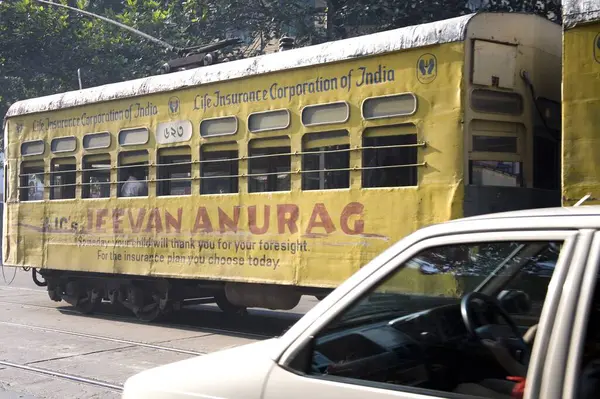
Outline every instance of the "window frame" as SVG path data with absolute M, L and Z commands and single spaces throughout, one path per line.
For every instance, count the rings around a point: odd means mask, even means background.
M 51 140 L 50 145 L 50 149 L 52 154 L 60 154 L 73 153 L 78 152 L 78 146 L 79 148 L 77 136 L 72 135 L 70 136 L 66 136 L 56 137 Z M 68 139 L 72 139 L 72 140 L 74 144 L 74 149 L 59 150 L 53 149 L 53 145 L 56 143 L 64 142 L 68 140 Z M 57 157 L 63 156 L 61 155 L 57 155 Z
M 19 162 L 17 178 L 18 178 L 17 193 L 17 198 L 18 202 L 22 203 L 29 202 L 38 202 L 46 200 L 46 191 L 48 188 L 47 179 L 50 180 L 48 173 L 46 170 L 46 162 L 42 159 L 24 159 Z M 29 194 L 27 195 L 28 199 L 23 199 L 21 194 L 24 189 L 28 190 L 30 188 L 28 183 L 26 188 L 21 185 L 24 173 L 24 168 L 27 167 L 41 167 L 42 172 L 27 173 L 27 175 L 42 175 L 42 199 L 29 199 Z M 5 183 L 8 179 L 5 173 Z M 7 166 L 9 162 L 5 162 L 5 166 Z
M 108 152 L 100 153 L 84 154 L 81 159 L 81 173 L 82 177 L 81 190 L 81 200 L 98 199 L 104 199 L 111 198 L 111 189 L 113 184 L 112 179 L 112 171 L 113 167 L 111 154 Z M 91 197 L 91 188 L 92 184 L 86 178 L 94 171 L 86 168 L 86 163 L 92 163 L 96 160 L 104 161 L 108 160 L 108 168 L 99 168 L 98 171 L 108 172 L 109 180 L 107 183 L 98 183 L 101 185 L 108 185 L 109 196 L 104 197 L 99 197 L 97 198 Z M 87 188 L 87 197 L 85 194 Z
M 146 126 L 140 126 L 134 127 L 124 128 L 120 129 L 117 134 L 117 143 L 120 151 L 128 151 L 129 148 L 137 146 L 143 146 L 147 145 L 150 141 L 150 129 Z M 137 142 L 129 143 L 125 142 L 125 139 L 122 140 L 121 136 L 126 136 L 126 134 L 130 132 L 134 132 L 135 131 L 145 131 L 146 135 L 145 141 L 141 142 Z
M 398 93 L 388 94 L 383 95 L 366 97 L 361 102 L 360 106 L 361 114 L 361 118 L 365 121 L 376 121 L 384 119 L 397 118 L 406 117 L 414 115 L 417 111 L 418 107 L 418 98 L 414 92 L 402 92 Z M 370 101 L 383 100 L 394 97 L 398 98 L 403 97 L 411 97 L 414 101 L 414 105 L 413 110 L 408 113 L 400 113 L 384 115 L 380 116 L 368 117 L 365 116 L 365 105 Z
M 239 120 L 237 116 L 233 114 L 228 115 L 206 118 L 202 119 L 199 123 L 198 128 L 198 134 L 201 140 L 208 140 L 214 138 L 232 136 L 236 135 L 239 131 Z M 205 122 L 209 122 L 217 120 L 222 120 L 231 119 L 232 117 L 235 122 L 235 130 L 232 132 L 221 133 L 209 135 L 202 135 L 202 124 Z
M 241 185 L 240 172 L 241 160 L 240 153 L 240 149 L 237 142 L 227 141 L 226 142 L 210 143 L 204 143 L 199 148 L 199 175 L 200 183 L 198 188 L 198 192 L 200 196 L 213 195 L 224 195 L 239 194 Z M 230 187 L 233 183 L 232 182 L 234 178 L 236 190 L 224 193 L 209 193 L 202 189 L 205 187 L 205 181 L 216 180 L 220 180 L 221 179 L 228 179 Z M 234 163 L 236 173 L 223 177 L 216 178 L 205 176 L 205 165 L 209 165 L 217 163 L 229 164 L 230 173 L 232 170 L 231 165 Z M 235 158 L 227 158 L 228 161 L 224 161 L 218 162 L 214 159 L 205 159 L 205 154 L 218 153 L 221 152 L 235 152 Z
M 530 166 L 530 164 L 533 159 L 533 151 L 530 156 L 526 154 L 526 126 L 519 122 L 489 121 L 482 119 L 475 119 L 469 123 L 468 132 L 468 142 L 466 158 L 467 185 L 477 187 L 512 188 L 520 188 L 528 186 L 528 178 L 525 172 Z M 518 184 L 514 186 L 473 184 L 473 162 L 496 162 L 519 163 L 520 172 L 517 181 Z M 474 138 L 478 136 L 499 138 L 506 137 L 516 139 L 516 152 L 489 151 L 476 151 L 474 148 Z M 514 130 L 508 130 L 512 127 Z
M 145 148 L 141 149 L 120 150 L 116 153 L 116 185 L 117 187 L 116 198 L 150 198 L 152 191 L 150 186 L 151 180 L 151 168 L 153 167 L 152 158 L 152 152 Z M 126 180 L 120 181 L 122 169 L 135 168 L 146 168 L 147 177 L 146 184 L 146 195 L 129 197 L 121 195 L 121 190 L 126 181 Z M 143 164 L 132 167 L 129 165 L 137 163 L 135 162 L 122 163 L 122 158 L 134 157 L 141 157 L 143 152 L 145 155 L 145 163 Z
M 423 142 L 420 138 L 420 133 L 415 124 L 395 124 L 393 125 L 372 126 L 364 129 L 361 134 L 360 139 L 360 186 L 362 190 L 383 189 L 400 189 L 415 188 L 419 187 L 421 174 L 419 168 L 425 164 L 424 159 L 424 153 L 421 149 L 424 147 Z M 367 164 L 368 160 L 364 153 L 368 151 L 378 151 L 385 150 L 386 145 L 380 145 L 374 146 L 365 144 L 366 140 L 371 139 L 395 137 L 401 136 L 415 136 L 415 144 L 393 144 L 396 145 L 409 145 L 414 147 L 404 147 L 405 148 L 414 148 L 416 152 L 416 162 L 413 164 L 409 163 L 397 164 L 379 169 L 371 169 Z M 414 167 L 415 179 L 415 185 L 377 186 L 365 186 L 366 179 L 365 174 L 372 171 L 407 169 L 410 170 Z M 376 165 L 377 168 L 384 165 Z M 403 147 L 394 147 L 398 149 Z
M 347 190 L 351 188 L 351 154 L 353 150 L 350 145 L 350 132 L 346 129 L 341 129 L 337 130 L 323 131 L 306 133 L 302 136 L 301 143 L 301 187 L 302 191 L 316 191 Z M 346 173 L 347 185 L 344 187 L 305 188 L 305 184 L 308 185 L 309 177 L 317 175 L 317 179 L 320 187 L 326 180 L 327 168 L 321 169 L 306 169 L 307 157 L 312 156 L 322 157 L 325 164 L 329 157 L 335 157 L 336 152 L 347 154 L 348 161 L 344 171 L 336 171 L 328 173 Z M 347 146 L 348 148 L 344 150 L 322 150 L 328 148 L 335 146 Z M 322 141 L 324 145 L 314 144 Z M 342 136 L 340 133 L 346 133 Z
M 508 91 L 486 88 L 488 87 L 479 87 L 472 84 L 474 86 L 469 90 L 468 101 L 469 108 L 475 113 L 485 115 L 498 115 L 510 118 L 510 117 L 515 118 L 521 117 L 526 111 L 526 98 L 520 93 L 512 91 Z M 477 104 L 475 102 L 476 93 L 480 93 L 484 94 L 492 93 L 492 96 L 496 96 L 495 100 L 499 100 L 501 96 L 505 99 L 511 98 L 519 100 L 519 107 L 520 111 L 519 113 L 503 112 L 497 109 L 491 110 L 489 109 L 485 110 L 481 108 L 477 108 Z M 477 99 L 483 98 L 481 97 Z
M 442 246 L 482 242 L 522 241 L 563 241 L 563 247 L 556 264 L 555 270 L 551 279 L 539 322 L 538 332 L 531 355 L 531 361 L 527 374 L 529 385 L 539 384 L 545 356 L 560 299 L 563 291 L 562 287 L 565 280 L 576 268 L 572 261 L 573 254 L 580 246 L 579 232 L 565 229 L 531 230 L 521 230 L 512 228 L 493 232 L 458 233 L 454 235 L 429 237 L 398 251 L 396 255 L 360 281 L 356 281 L 354 286 L 339 300 L 332 304 L 319 315 L 315 311 L 313 321 L 289 343 L 275 360 L 279 367 L 301 377 L 324 380 L 345 385 L 373 386 L 374 382 L 358 380 L 345 380 L 341 378 L 313 375 L 294 369 L 292 365 L 297 356 L 301 356 L 303 349 L 310 346 L 314 338 L 339 315 L 351 307 L 367 293 L 391 275 L 400 271 L 403 264 L 425 249 Z M 393 391 L 438 395 L 443 392 L 439 391 L 376 383 L 378 388 L 388 390 L 393 387 Z M 460 398 L 465 395 L 454 394 Z
M 46 142 L 43 140 L 27 140 L 29 141 L 24 141 L 20 143 L 19 149 L 19 153 L 20 155 L 23 159 L 42 156 L 45 155 L 46 151 Z M 41 152 L 31 153 L 23 153 L 23 148 L 29 144 L 34 144 L 36 143 L 40 143 L 42 144 L 42 148 Z
M 249 113 L 246 119 L 246 122 L 248 127 L 248 131 L 252 134 L 256 134 L 267 133 L 280 130 L 285 130 L 289 128 L 291 124 L 291 113 L 289 109 L 285 108 L 279 108 L 277 109 L 254 112 Z M 267 114 L 274 114 L 278 112 L 282 112 L 283 110 L 287 115 L 287 123 L 284 127 L 279 127 L 260 129 L 256 129 L 252 130 L 250 126 L 251 126 L 251 117 L 258 115 Z
M 52 201 L 73 200 L 78 199 L 77 193 L 79 184 L 77 182 L 77 176 L 79 172 L 78 167 L 80 163 L 75 155 L 54 157 L 50 158 L 49 182 L 48 186 L 49 192 L 49 200 Z M 55 176 L 65 175 L 71 173 L 72 173 L 74 178 L 74 183 L 68 183 L 54 184 Z M 71 185 L 74 191 L 72 197 L 66 197 L 55 198 L 54 190 L 58 189 L 62 192 L 65 188 L 69 188 Z M 55 162 L 59 162 L 63 160 L 66 164 L 75 166 L 73 170 L 63 171 L 55 171 Z
M 292 140 L 288 135 L 280 135 L 282 136 L 264 137 L 257 137 L 248 141 L 247 170 L 247 194 L 274 193 L 287 193 L 291 192 L 293 186 L 292 181 L 294 158 Z M 274 158 L 277 156 L 286 157 L 289 159 L 289 171 L 283 173 L 288 174 L 289 188 L 285 190 L 278 190 L 256 191 L 251 190 L 253 179 L 259 176 L 267 176 L 267 181 L 273 175 L 276 181 L 278 172 L 274 172 L 268 171 L 264 173 L 255 173 L 252 167 L 253 159 L 263 159 L 271 157 Z M 266 150 L 276 148 L 285 148 L 289 148 L 289 152 L 282 152 L 276 153 L 255 155 L 252 151 L 259 150 Z M 270 162 L 269 167 L 274 166 Z
M 468 127 L 468 159 L 482 161 L 498 161 L 498 157 L 505 157 L 501 160 L 509 162 L 524 162 L 524 158 L 526 151 L 527 128 L 522 122 L 502 121 L 490 121 L 479 118 L 471 121 Z M 516 138 L 516 152 L 487 151 L 476 151 L 473 144 L 475 136 L 492 137 L 501 137 Z
M 112 143 L 112 135 L 107 131 L 100 131 L 102 132 L 88 133 L 82 136 L 82 146 L 84 151 L 89 152 L 87 151 L 105 150 L 111 147 Z M 91 147 L 88 141 L 96 137 L 108 137 L 108 141 L 107 145 L 103 146 L 99 146 Z M 86 138 L 87 140 L 87 146 L 86 143 Z
M 308 104 L 301 108 L 300 113 L 299 111 L 301 125 L 306 128 L 310 128 L 330 125 L 339 124 L 343 124 L 347 123 L 350 119 L 351 107 L 349 102 L 345 100 L 334 101 L 314 104 Z M 304 119 L 304 115 L 307 110 L 316 109 L 324 109 L 329 106 L 338 105 L 340 104 L 345 105 L 346 111 L 346 115 L 344 119 L 338 120 L 328 120 L 324 122 L 305 123 Z
M 481 188 L 493 188 L 497 189 L 514 188 L 523 188 L 527 187 L 525 172 L 525 165 L 523 161 L 497 160 L 479 160 L 469 159 L 467 164 L 468 166 L 467 170 L 468 176 L 468 185 L 472 187 Z M 510 163 L 519 165 L 519 173 L 517 176 L 515 185 L 485 184 L 474 184 L 474 169 L 477 167 L 476 162 L 483 162 Z
M 193 159 L 191 146 L 187 145 L 180 145 L 176 146 L 156 148 L 156 162 L 154 165 L 156 171 L 155 186 L 155 193 L 156 197 L 165 197 L 182 196 L 186 197 L 192 195 L 192 187 L 194 163 Z M 163 163 L 161 158 L 166 158 L 179 157 L 177 156 L 188 157 L 189 161 L 179 161 L 175 167 L 189 167 L 189 178 L 185 178 L 175 181 L 189 185 L 190 194 L 176 194 L 166 193 L 162 191 L 162 188 L 168 184 L 170 190 L 173 190 L 171 185 L 173 181 L 172 172 L 167 169 L 173 166 L 172 163 Z M 162 172 L 170 176 L 167 178 L 162 177 Z

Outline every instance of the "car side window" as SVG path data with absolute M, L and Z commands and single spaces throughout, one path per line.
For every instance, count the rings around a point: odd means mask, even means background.
M 412 258 L 350 306 L 318 333 L 311 343 L 310 363 L 301 371 L 310 376 L 366 385 L 376 384 L 388 389 L 422 392 L 449 393 L 492 397 L 498 394 L 510 394 L 515 384 L 506 377 L 526 375 L 530 350 L 534 342 L 524 340 L 527 330 L 537 325 L 546 296 L 546 292 L 562 247 L 562 242 L 538 241 L 505 241 L 451 245 L 428 248 Z

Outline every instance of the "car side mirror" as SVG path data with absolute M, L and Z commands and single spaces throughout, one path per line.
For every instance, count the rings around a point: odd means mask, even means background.
M 525 292 L 518 290 L 504 290 L 499 294 L 497 298 L 501 306 L 507 313 L 512 314 L 527 314 L 531 309 L 531 301 L 529 297 Z

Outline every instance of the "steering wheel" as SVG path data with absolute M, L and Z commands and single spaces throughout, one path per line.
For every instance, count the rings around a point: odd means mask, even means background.
M 525 342 L 517 326 L 507 312 L 503 309 L 495 298 L 479 292 L 471 292 L 463 297 L 461 301 L 461 315 L 464 323 L 469 333 L 480 342 L 487 339 L 494 341 L 504 347 L 516 361 L 524 365 L 528 364 L 530 353 L 529 347 Z M 473 319 L 473 300 L 479 300 L 485 303 L 490 311 L 499 316 L 506 321 L 507 325 L 495 324 L 490 324 L 477 327 Z

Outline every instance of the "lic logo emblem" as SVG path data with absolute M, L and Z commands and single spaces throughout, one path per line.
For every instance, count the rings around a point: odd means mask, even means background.
M 180 102 L 178 97 L 174 96 L 169 99 L 168 106 L 170 115 L 177 115 L 179 114 Z
M 432 54 L 428 53 L 422 55 L 417 62 L 417 78 L 421 83 L 426 84 L 430 83 L 436 79 L 437 75 L 437 58 Z
M 594 40 L 593 49 L 594 59 L 595 57 L 596 62 L 600 63 L 600 33 L 598 34 L 597 34 Z

